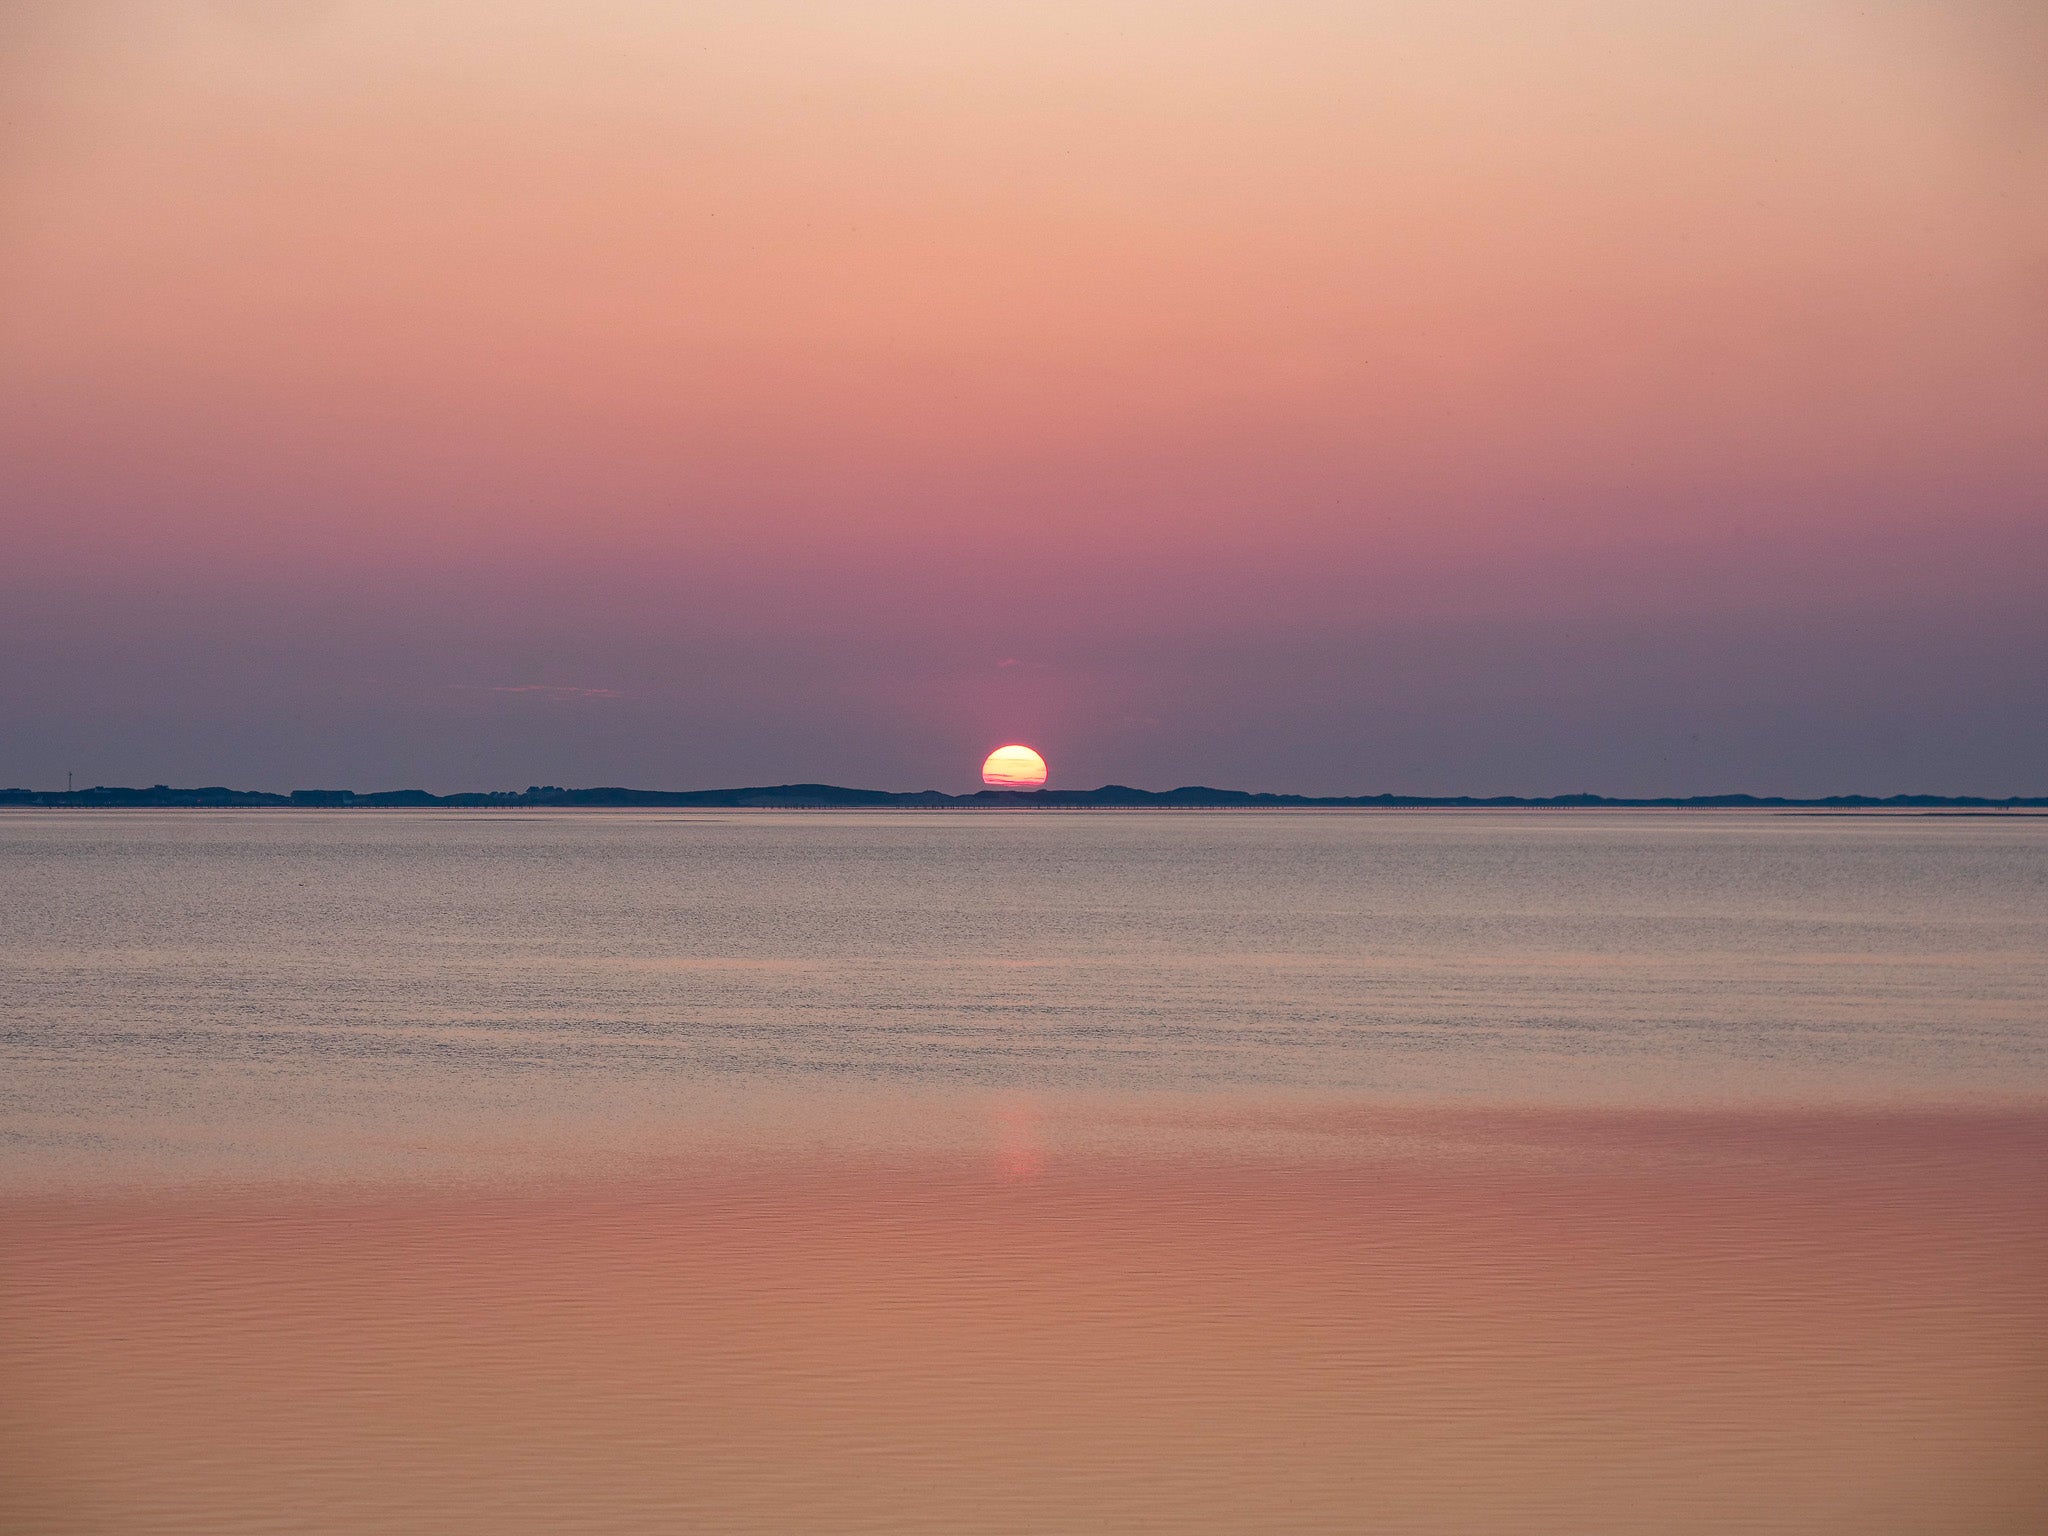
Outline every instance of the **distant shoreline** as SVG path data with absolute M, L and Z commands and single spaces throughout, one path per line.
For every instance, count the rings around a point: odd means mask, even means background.
M 462 808 L 945 809 L 1531 809 L 1676 809 L 1797 810 L 1840 813 L 1870 810 L 1991 813 L 2048 809 L 2048 796 L 1999 798 L 1916 794 L 1803 798 L 1735 794 L 1681 797 L 1634 798 L 1579 794 L 1546 797 L 1374 795 L 1321 797 L 1190 787 L 1152 792 L 1114 784 L 1091 790 L 985 790 L 956 796 L 937 791 L 893 792 L 817 784 L 787 784 L 733 789 L 666 791 L 603 787 L 578 789 L 538 786 L 522 791 L 466 792 L 438 795 L 417 789 L 360 793 L 347 790 L 251 791 L 210 785 L 196 788 L 99 786 L 71 791 L 0 789 L 0 808 L 228 808 L 323 809 Z

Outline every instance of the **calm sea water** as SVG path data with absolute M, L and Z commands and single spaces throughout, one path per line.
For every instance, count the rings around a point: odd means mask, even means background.
M 733 1531 L 2034 1532 L 2048 1515 L 2048 820 L 1682 815 L 1678 814 L 28 813 L 0 816 L 0 1531 Z
M 846 1090 L 1091 1094 L 1281 1091 L 1620 1103 L 1691 1100 L 1927 1098 L 2048 1092 L 2048 822 L 1692 815 L 484 814 L 35 814 L 0 817 L 0 1094 L 9 1162 L 109 1168 L 367 1158 L 541 1121 L 690 1123 L 752 1096 L 791 1105 Z

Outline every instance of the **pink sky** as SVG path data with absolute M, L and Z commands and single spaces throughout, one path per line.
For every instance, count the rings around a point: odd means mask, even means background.
M 0 228 L 0 783 L 205 781 L 441 787 L 599 781 L 671 786 L 820 777 L 895 787 L 970 787 L 990 746 L 1030 740 L 1063 782 L 1218 783 L 1301 790 L 2045 790 L 2048 546 L 2048 26 L 1993 0 L 1705 6 L 1667 2 L 949 4 L 85 3 L 29 3 L 6 20 Z

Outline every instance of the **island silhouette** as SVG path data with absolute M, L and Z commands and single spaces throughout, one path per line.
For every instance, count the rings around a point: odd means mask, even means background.
M 222 786 L 180 788 L 159 784 L 143 788 L 100 785 L 78 790 L 0 789 L 0 807 L 89 808 L 402 808 L 406 807 L 713 808 L 818 809 L 853 808 L 942 809 L 1232 808 L 1526 808 L 1915 809 L 1919 808 L 1998 809 L 2048 808 L 2048 797 L 1985 797 L 1929 794 L 1841 795 L 1812 798 L 1726 794 L 1679 797 L 1619 797 L 1582 793 L 1543 797 L 1407 795 L 1312 796 L 1187 786 L 1157 792 L 1113 784 L 1094 789 L 982 790 L 957 795 L 935 790 L 896 792 L 811 783 L 678 791 L 602 787 L 530 786 L 522 791 L 457 792 L 441 795 L 415 789 L 363 792 L 341 789 L 301 789 L 284 792 L 237 790 Z

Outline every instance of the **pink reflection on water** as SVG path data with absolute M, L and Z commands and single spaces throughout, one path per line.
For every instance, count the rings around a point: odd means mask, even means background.
M 1045 1171 L 1047 1156 L 1044 1141 L 1044 1109 L 1034 1096 L 1017 1096 L 998 1101 L 994 1110 L 993 1122 L 997 1169 L 1006 1179 L 1025 1180 L 1036 1178 Z
M 2048 1222 L 2039 1176 L 2048 1134 L 2043 1111 L 1687 1111 L 1217 1104 L 1245 1134 L 1122 1153 L 1091 1151 L 1071 1103 L 1021 1095 L 981 1103 L 987 1152 L 691 1156 L 670 1170 L 463 1184 L 254 1184 L 0 1199 L 0 1531 L 307 1532 L 763 1532 L 1379 1532 L 1389 1536 L 1811 1536 L 2023 1535 L 2041 1530 Z

